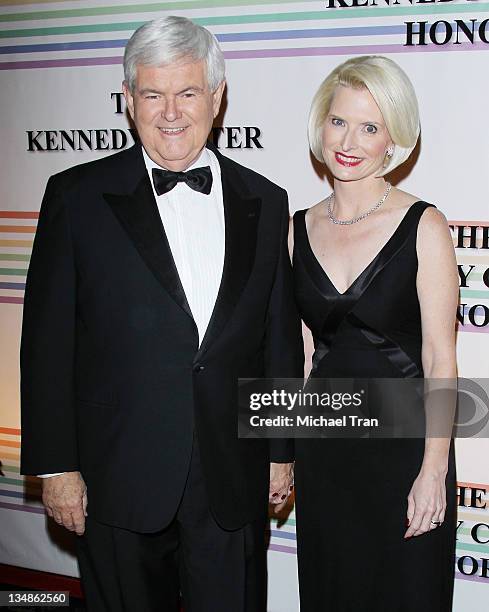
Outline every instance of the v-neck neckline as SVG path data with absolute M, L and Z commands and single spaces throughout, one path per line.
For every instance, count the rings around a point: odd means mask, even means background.
M 319 260 L 314 251 L 310 242 L 306 222 L 307 209 L 303 216 L 304 230 L 307 246 L 314 260 L 331 286 L 339 297 L 347 296 L 361 279 L 374 264 L 392 242 L 404 224 L 411 210 L 424 201 L 418 200 L 411 205 L 406 212 L 390 236 L 373 258 L 360 272 L 344 292 L 339 291 L 326 270 Z

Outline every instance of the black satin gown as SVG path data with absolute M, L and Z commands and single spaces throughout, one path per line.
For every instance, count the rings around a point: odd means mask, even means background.
M 424 439 L 297 439 L 296 444 L 296 508 L 301 612 L 448 612 L 451 608 L 454 572 L 456 492 L 453 448 L 450 453 L 447 486 L 448 505 L 444 524 L 428 533 L 405 540 L 407 497 L 423 461 Z M 313 334 L 315 347 L 311 377 L 327 378 L 374 377 L 422 377 L 421 348 L 421 318 L 416 286 L 417 263 L 416 238 L 419 219 L 429 204 L 419 201 L 410 207 L 396 230 L 377 255 L 344 293 L 339 293 L 313 253 L 307 235 L 304 210 L 295 213 L 293 264 L 296 300 L 303 319 Z

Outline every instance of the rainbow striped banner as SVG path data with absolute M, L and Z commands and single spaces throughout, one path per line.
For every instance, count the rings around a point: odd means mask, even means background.
M 0 211 L 0 303 L 23 305 L 23 300 L 26 276 L 34 238 L 37 226 L 38 213 L 31 211 Z
M 94 66 L 121 64 L 124 46 L 134 30 L 147 21 L 168 14 L 183 15 L 210 29 L 218 39 L 228 60 L 259 58 L 282 58 L 314 56 L 406 53 L 486 51 L 489 46 L 480 41 L 464 44 L 406 46 L 406 21 L 426 20 L 433 16 L 432 21 L 447 20 L 455 28 L 454 18 L 481 23 L 489 11 L 489 2 L 440 3 L 408 5 L 372 6 L 361 8 L 328 8 L 325 2 L 299 2 L 292 0 L 273 2 L 262 0 L 195 0 L 120 4 L 110 0 L 102 4 L 97 0 L 80 1 L 40 0 L 32 3 L 25 0 L 0 0 L 2 30 L 0 36 L 6 44 L 0 46 L 0 70 Z M 245 15 L 242 7 L 249 7 Z
M 25 477 L 20 475 L 20 429 L 4 427 L 0 427 L 0 508 L 27 513 L 44 515 L 45 511 L 41 501 L 41 484 L 38 478 L 29 476 Z M 456 579 L 481 582 L 489 585 L 489 579 L 483 577 L 476 572 L 472 575 L 469 574 L 480 559 L 489 557 L 489 544 L 479 544 L 470 536 L 475 524 L 482 523 L 487 525 L 489 508 L 458 508 L 458 520 L 463 522 L 457 533 L 456 564 L 461 563 L 466 573 L 460 572 L 457 564 Z M 293 510 L 285 522 L 280 522 L 280 526 L 277 518 L 273 517 L 270 522 L 270 537 L 269 550 L 280 553 L 296 555 L 297 551 L 295 512 Z M 484 489 L 489 492 L 489 485 L 463 482 L 458 482 L 459 487 Z
M 0 427 L 0 508 L 37 514 L 45 514 L 44 508 L 41 501 L 41 484 L 38 478 L 29 476 L 25 477 L 20 475 L 20 457 L 21 433 L 20 429 L 7 427 Z
M 482 523 L 486 525 L 489 521 L 489 503 L 485 502 L 485 507 L 476 508 L 458 506 L 457 516 L 459 527 L 457 531 L 456 553 L 455 564 L 456 562 L 455 578 L 460 580 L 483 583 L 489 586 L 489 578 L 485 576 L 482 568 L 483 560 L 489 558 L 489 544 L 479 543 L 474 540 L 471 533 L 475 525 Z M 468 489 L 481 489 L 489 493 L 489 485 L 477 483 L 458 481 L 459 493 L 462 486 Z M 479 534 L 487 539 L 487 529 Z M 459 570 L 463 566 L 463 572 Z
M 461 580 L 489 584 L 489 578 L 482 576 L 482 559 L 489 559 L 489 544 L 478 543 L 472 538 L 471 533 L 475 525 L 481 523 L 487 525 L 489 508 L 466 508 L 458 507 L 457 520 L 463 522 L 457 531 L 457 537 L 455 563 L 455 578 Z M 292 512 L 284 523 L 275 518 L 271 518 L 270 529 L 270 539 L 269 550 L 281 553 L 296 555 L 297 551 L 295 512 Z M 489 485 L 478 484 L 474 483 L 459 482 L 458 487 L 475 488 L 482 489 L 489 493 Z M 483 535 L 487 539 L 487 528 Z M 463 572 L 459 570 L 463 567 Z
M 22 305 L 27 271 L 37 224 L 38 212 L 32 211 L 0 211 L 0 303 Z M 482 333 L 489 333 L 489 325 L 481 326 L 480 322 L 484 320 L 484 313 L 480 311 L 480 305 L 489 305 L 489 289 L 482 280 L 483 272 L 480 267 L 484 270 L 489 268 L 489 255 L 464 249 L 457 249 L 458 264 L 469 266 L 474 264 L 476 268 L 470 274 L 471 287 L 466 289 L 462 288 L 460 292 L 461 299 L 464 304 L 465 323 L 456 325 L 459 332 Z M 479 221 L 448 221 L 452 225 L 472 225 L 489 226 L 489 222 Z M 474 309 L 476 326 L 469 321 L 468 315 L 469 309 Z
M 463 306 L 464 324 L 457 323 L 457 331 L 479 333 L 489 333 L 489 325 L 483 325 L 486 318 L 484 308 L 489 308 L 489 288 L 484 282 L 483 277 L 485 272 L 489 267 L 489 254 L 487 250 L 478 249 L 456 248 L 457 263 L 463 267 L 465 274 L 469 272 L 471 266 L 474 266 L 469 275 L 468 280 L 469 287 L 460 289 L 460 302 Z M 481 247 L 482 235 L 482 228 L 489 227 L 489 221 L 481 221 L 457 220 L 447 222 L 452 226 L 458 227 L 473 226 L 478 226 L 478 233 L 477 244 Z M 454 243 L 456 243 L 456 232 L 454 232 Z

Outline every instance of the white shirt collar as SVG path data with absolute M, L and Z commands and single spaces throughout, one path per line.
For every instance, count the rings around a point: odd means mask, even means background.
M 185 171 L 195 168 L 205 166 L 212 166 L 210 153 L 205 146 L 197 158 Z M 151 171 L 153 168 L 168 169 L 159 165 L 152 160 L 143 147 L 142 148 L 143 156 L 146 167 L 149 174 L 151 177 Z

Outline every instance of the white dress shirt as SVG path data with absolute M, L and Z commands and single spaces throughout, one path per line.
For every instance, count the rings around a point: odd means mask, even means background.
M 216 300 L 221 280 L 224 262 L 225 232 L 223 197 L 220 166 L 214 153 L 205 147 L 197 159 L 187 170 L 204 166 L 210 166 L 213 178 L 211 193 L 207 195 L 194 191 L 184 182 L 178 183 L 170 192 L 157 196 L 152 179 L 152 168 L 160 168 L 147 154 L 143 148 L 143 156 L 161 218 L 175 263 L 187 300 L 198 330 L 200 345 L 207 329 Z M 61 473 L 38 475 L 45 478 L 62 474 Z
M 188 170 L 199 167 L 210 166 L 213 178 L 211 193 L 206 195 L 193 190 L 184 182 L 180 182 L 170 192 L 157 196 L 152 180 L 152 169 L 161 167 L 152 161 L 143 148 L 143 156 L 153 189 L 160 215 L 168 240 L 176 267 L 191 311 L 199 332 L 199 346 L 202 341 L 212 313 L 221 281 L 224 262 L 225 234 L 223 197 L 220 166 L 214 153 L 204 147 L 201 154 Z

